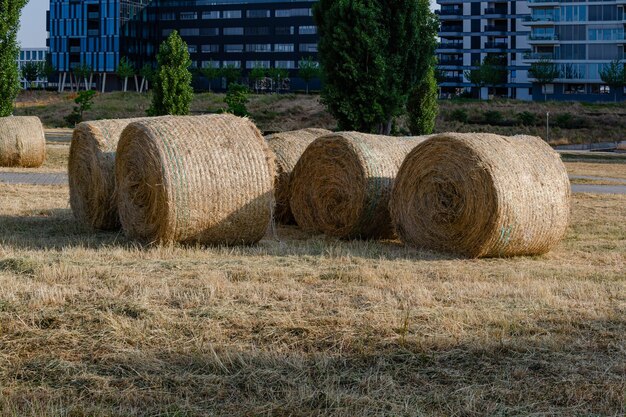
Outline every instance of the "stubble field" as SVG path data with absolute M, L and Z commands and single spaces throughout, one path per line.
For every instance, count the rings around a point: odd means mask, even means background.
M 127 240 L 122 233 L 91 233 L 76 226 L 68 206 L 68 186 L 0 185 L 0 416 L 473 416 L 496 415 L 623 416 L 626 410 L 626 195 L 573 194 L 572 223 L 565 240 L 546 256 L 505 259 L 468 260 L 407 248 L 395 241 L 342 241 L 304 234 L 295 227 L 277 227 L 257 246 L 228 248 L 170 246 L 145 248 Z M 604 176 L 623 178 L 623 164 L 567 163 L 570 173 L 590 173 L 603 168 Z M 58 148 L 56 162 L 50 158 L 50 172 L 63 169 L 65 150 Z

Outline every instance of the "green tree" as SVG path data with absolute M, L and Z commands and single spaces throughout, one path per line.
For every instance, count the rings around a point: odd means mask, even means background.
M 218 65 L 212 61 L 210 61 L 209 66 L 203 68 L 199 71 L 208 81 L 209 89 L 210 93 L 212 90 L 212 81 L 220 77 L 221 71 Z
M 507 83 L 509 71 L 506 68 L 506 56 L 501 54 L 488 54 L 483 61 L 481 68 L 482 77 L 485 84 L 488 88 L 490 87 L 495 89 L 496 86 Z
M 617 102 L 617 96 L 618 90 L 622 88 L 626 82 L 626 69 L 623 63 L 620 62 L 620 60 L 613 60 L 612 62 L 600 69 L 599 73 L 602 81 L 609 86 L 611 91 L 614 95 L 614 101 Z
M 153 81 L 155 73 L 152 65 L 146 62 L 140 70 L 139 74 L 142 78 L 140 86 L 140 92 L 143 93 L 143 91 L 148 91 L 149 87 L 149 83 Z
M 394 118 L 405 114 L 409 95 L 415 85 L 419 83 L 433 64 L 433 57 L 436 46 L 438 23 L 436 16 L 429 10 L 429 0 L 320 0 L 314 7 L 314 16 L 320 37 L 318 47 L 323 80 L 322 101 L 337 120 L 340 129 L 384 133 L 390 133 Z
M 547 101 L 547 92 L 545 88 L 547 84 L 551 84 L 555 79 L 559 77 L 560 73 L 556 65 L 550 60 L 545 58 L 538 61 L 539 62 L 532 63 L 528 71 L 528 75 L 535 80 L 535 83 L 540 85 L 544 93 L 544 101 Z
M 288 70 L 281 68 L 270 68 L 266 70 L 268 76 L 272 81 L 272 83 L 275 87 L 276 92 L 279 94 L 282 81 L 288 78 L 289 74 Z
M 413 90 L 408 100 L 407 107 L 409 118 L 409 129 L 413 135 L 425 135 L 432 134 L 434 130 L 436 118 L 439 110 L 437 98 L 438 92 L 438 86 L 436 81 L 434 68 L 431 68 L 426 76 Z
M 226 79 L 227 86 L 237 81 L 241 78 L 242 74 L 241 69 L 233 65 L 227 65 L 220 70 L 220 76 Z
M 152 104 L 147 113 L 152 116 L 167 115 L 185 115 L 189 113 L 190 104 L 193 98 L 193 90 L 191 86 L 192 76 L 189 70 L 191 62 L 187 46 L 178 33 L 174 30 L 161 45 L 157 57 L 158 65 L 153 85 L 153 93 Z
M 309 94 L 309 84 L 311 80 L 315 79 L 320 77 L 321 71 L 318 63 L 314 61 L 310 56 L 298 62 L 298 75 L 306 84 L 306 93 Z
M 236 83 L 231 83 L 228 88 L 228 90 L 224 100 L 228 107 L 226 111 L 235 115 L 243 117 L 249 115 L 246 106 L 249 100 L 248 101 L 249 88 L 245 85 L 240 84 Z
M 479 68 L 472 69 L 464 71 L 464 75 L 471 85 L 477 89 L 478 93 L 478 98 L 481 99 L 481 90 L 485 85 L 485 80 L 483 76 L 482 66 L 479 66 Z
M 122 57 L 119 62 L 117 70 L 117 74 L 119 77 L 124 79 L 123 91 L 127 93 L 127 86 L 128 78 L 135 75 L 135 70 L 133 66 L 130 62 L 127 57 Z
M 37 62 L 27 62 L 22 65 L 21 72 L 22 78 L 27 82 L 27 88 L 32 88 L 32 84 L 38 79 L 40 72 L 40 67 Z
M 39 74 L 40 72 L 40 77 L 44 78 L 46 82 L 46 85 L 49 81 L 49 79 L 56 71 L 55 67 L 52 64 L 50 55 L 49 57 L 48 55 L 45 61 L 40 63 Z
M 254 87 L 258 95 L 258 87 L 259 81 L 265 78 L 267 74 L 267 70 L 264 67 L 260 66 L 254 66 L 250 72 L 248 76 Z
M 82 80 L 84 81 L 85 89 L 86 90 L 88 89 L 88 85 L 87 78 L 91 75 L 92 69 L 87 63 L 82 63 L 73 69 L 74 74 L 77 81 L 77 90 L 79 90 L 81 81 Z
M 0 117 L 8 116 L 13 113 L 13 103 L 19 91 L 20 87 L 19 72 L 17 64 L 17 58 L 19 54 L 19 48 L 17 42 L 17 34 L 19 26 L 21 10 L 27 2 L 27 0 L 2 0 L 0 3 Z
M 71 114 L 65 117 L 65 119 L 69 126 L 72 127 L 79 123 L 83 121 L 83 116 L 84 112 L 90 110 L 93 104 L 93 99 L 96 94 L 95 90 L 88 90 L 79 92 L 77 96 L 74 101 L 77 105 L 73 109 Z

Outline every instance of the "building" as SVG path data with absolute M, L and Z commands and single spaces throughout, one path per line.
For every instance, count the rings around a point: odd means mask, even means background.
M 560 73 L 560 77 L 544 87 L 537 85 L 533 86 L 533 98 L 543 100 L 545 95 L 548 100 L 613 101 L 614 95 L 600 78 L 600 70 L 611 61 L 624 59 L 624 50 L 626 43 L 624 27 L 626 23 L 624 11 L 626 0 L 605 0 L 587 3 L 583 1 L 573 2 L 565 2 L 546 0 L 529 0 L 531 15 L 527 17 L 526 25 L 531 29 L 529 41 L 532 49 L 526 57 L 525 63 L 531 64 L 541 59 L 553 61 Z M 618 92 L 617 98 L 623 100 L 625 97 L 623 89 Z
M 47 56 L 47 48 L 22 48 L 21 47 L 17 63 L 21 74 L 22 67 L 29 62 L 41 64 L 45 63 Z M 46 81 L 45 79 L 40 77 L 33 83 L 35 87 L 40 87 L 45 85 Z M 22 88 L 28 88 L 30 87 L 27 82 L 20 77 L 22 86 Z
M 297 79 L 297 66 L 299 61 L 308 57 L 317 60 L 317 29 L 313 22 L 311 7 L 315 1 L 239 0 L 152 0 L 83 0 L 51 0 L 49 15 L 49 41 L 52 64 L 59 70 L 60 88 L 71 78 L 73 69 L 86 64 L 95 72 L 95 84 L 102 89 L 118 88 L 120 80 L 114 75 L 121 57 L 127 57 L 137 70 L 147 64 L 155 65 L 159 45 L 175 29 L 188 44 L 193 68 L 235 66 L 245 72 L 257 66 L 283 68 L 289 71 L 292 89 L 304 88 L 304 83 Z M 196 80 L 201 89 L 208 81 Z
M 504 83 L 491 90 L 496 95 L 525 100 L 532 99 L 532 86 L 528 79 L 528 71 L 529 64 L 523 61 L 523 56 L 530 52 L 528 41 L 529 28 L 523 25 L 524 20 L 531 14 L 526 1 L 497 1 L 437 0 L 442 8 L 436 12 L 439 16 L 441 23 L 439 35 L 440 42 L 437 52 L 439 63 L 439 69 L 444 78 L 440 85 L 440 90 L 443 97 L 456 96 L 472 90 L 474 97 L 478 96 L 477 90 L 464 75 L 464 71 L 474 69 L 488 57 L 497 58 L 507 70 L 508 75 Z M 489 89 L 484 87 L 480 89 L 480 97 L 487 98 Z

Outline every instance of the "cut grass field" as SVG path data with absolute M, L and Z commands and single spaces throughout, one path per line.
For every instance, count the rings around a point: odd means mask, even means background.
M 626 196 L 574 194 L 572 210 L 573 219 L 565 240 L 547 256 L 506 259 L 465 260 L 407 248 L 395 241 L 342 241 L 304 234 L 294 227 L 279 227 L 256 246 L 228 248 L 170 246 L 145 248 L 126 240 L 121 233 L 90 233 L 76 226 L 69 209 L 67 186 L 0 186 L 0 416 L 442 416 L 600 416 L 624 416 L 626 406 Z M 590 173 L 592 167 L 568 164 L 569 171 Z M 622 167 L 605 164 L 604 177 Z

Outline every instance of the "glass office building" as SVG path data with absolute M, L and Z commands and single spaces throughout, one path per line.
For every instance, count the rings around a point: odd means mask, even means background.
M 317 61 L 317 29 L 313 21 L 311 8 L 315 1 L 231 0 L 152 0 L 127 1 L 123 0 L 51 0 L 49 16 L 50 50 L 53 64 L 62 74 L 79 65 L 87 64 L 97 73 L 114 75 L 121 58 L 127 56 L 137 69 L 147 63 L 155 64 L 159 45 L 174 30 L 178 31 L 188 45 L 193 68 L 234 66 L 246 71 L 259 66 L 267 68 L 282 68 L 288 70 L 292 79 L 291 88 L 303 88 L 304 84 L 297 79 L 297 67 L 300 60 L 310 57 Z
M 523 19 L 530 14 L 527 1 L 497 1 L 445 0 L 436 0 L 442 8 L 436 12 L 439 16 L 441 23 L 439 35 L 440 43 L 437 52 L 439 63 L 439 69 L 443 77 L 440 88 L 443 97 L 451 97 L 470 91 L 476 96 L 487 97 L 488 89 L 473 87 L 463 72 L 476 68 L 488 56 L 496 57 L 507 70 L 507 78 L 503 83 L 492 90 L 495 95 L 525 100 L 531 99 L 532 86 L 528 79 L 528 63 L 523 61 L 523 56 L 529 52 L 528 36 L 529 28 L 523 25 Z
M 624 59 L 626 17 L 623 10 L 626 5 L 624 0 L 562 2 L 546 0 L 528 0 L 531 13 L 527 18 L 526 24 L 531 30 L 529 41 L 532 51 L 524 57 L 529 64 L 543 59 L 553 61 L 559 70 L 560 75 L 553 83 L 543 87 L 535 85 L 533 89 L 533 98 L 544 100 L 544 92 L 549 100 L 610 101 L 614 99 L 613 93 L 601 80 L 600 71 L 612 61 Z M 622 88 L 618 93 L 618 99 L 624 99 L 624 92 Z

